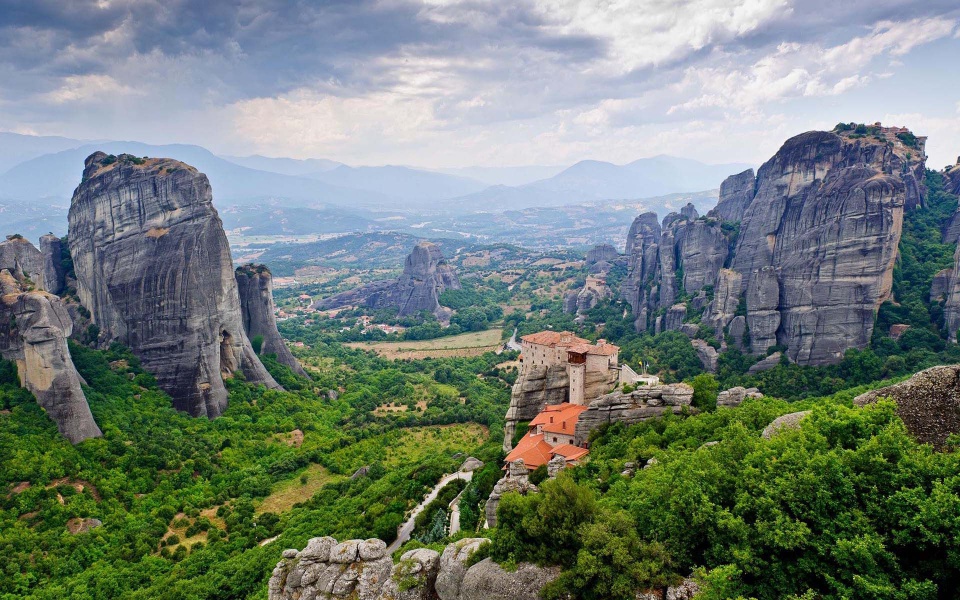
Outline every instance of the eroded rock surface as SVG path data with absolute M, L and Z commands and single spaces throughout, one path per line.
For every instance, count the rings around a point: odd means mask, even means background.
M 731 408 L 739 406 L 744 400 L 749 399 L 763 398 L 765 396 L 756 388 L 745 388 L 741 386 L 737 386 L 720 392 L 717 397 L 717 406 Z
M 243 327 L 249 339 L 262 338 L 260 354 L 275 354 L 279 362 L 289 367 L 296 373 L 304 377 L 309 377 L 303 368 L 294 357 L 284 342 L 277 329 L 272 289 L 272 274 L 266 266 L 250 264 L 237 268 L 235 274 L 242 312 Z
M 580 414 L 575 431 L 575 445 L 580 445 L 588 441 L 590 432 L 606 423 L 619 422 L 633 424 L 658 417 L 668 412 L 679 413 L 691 404 L 694 388 L 684 383 L 653 386 L 640 386 L 630 393 L 615 392 L 602 396 L 591 402 L 588 409 Z
M 81 379 L 71 359 L 67 340 L 72 332 L 72 322 L 68 313 L 57 296 L 41 291 L 26 291 L 23 284 L 5 269 L 0 272 L 0 356 L 16 363 L 22 385 L 31 392 L 57 426 L 60 433 L 73 444 L 101 435 L 81 387 Z
M 440 306 L 439 297 L 444 291 L 460 289 L 460 282 L 454 269 L 443 256 L 439 247 L 433 243 L 424 241 L 417 244 L 406 259 L 402 275 L 396 280 L 382 281 L 376 282 L 323 299 L 313 305 L 318 310 L 326 310 L 352 305 L 363 305 L 374 309 L 387 308 L 397 308 L 399 316 L 415 315 L 424 311 L 432 313 L 441 321 L 449 321 L 451 310 Z
M 773 421 L 762 431 L 761 436 L 765 439 L 769 439 L 783 431 L 793 429 L 799 429 L 801 421 L 809 415 L 811 411 L 808 410 L 786 414 L 779 417 Z
M 733 222 L 741 221 L 747 209 L 754 199 L 756 188 L 756 177 L 752 168 L 738 174 L 729 176 L 721 185 L 718 202 L 715 208 L 708 212 L 708 216 L 714 217 L 722 221 Z
M 222 380 L 241 370 L 248 381 L 274 388 L 279 387 L 259 361 L 244 330 L 239 299 L 229 247 L 219 217 L 212 204 L 212 191 L 207 177 L 190 166 L 172 159 L 140 159 L 126 155 L 112 158 L 99 151 L 86 158 L 82 183 L 75 189 L 69 213 L 69 239 L 81 302 L 92 314 L 92 321 L 100 328 L 100 344 L 117 341 L 129 347 L 140 358 L 144 367 L 155 375 L 161 388 L 171 395 L 175 407 L 195 416 L 218 417 L 227 407 L 227 391 Z
M 909 379 L 898 384 L 870 391 L 855 398 L 854 403 L 860 407 L 875 402 L 880 398 L 888 397 L 896 402 L 898 415 L 903 421 L 911 435 L 921 442 L 930 444 L 939 449 L 943 449 L 947 439 L 951 434 L 960 433 L 960 365 L 950 365 L 930 368 L 915 374 Z

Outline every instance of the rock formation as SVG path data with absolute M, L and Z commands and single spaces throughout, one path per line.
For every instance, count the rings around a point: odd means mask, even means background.
M 753 169 L 749 169 L 738 174 L 728 177 L 721 185 L 718 202 L 715 208 L 708 212 L 708 216 L 727 222 L 740 222 L 743 218 L 756 193 L 756 178 Z
M 957 334 L 960 327 L 960 244 L 954 255 L 954 267 L 948 270 L 939 272 L 935 275 L 932 285 L 930 295 L 932 302 L 944 298 L 944 322 L 949 341 L 956 342 L 958 338 Z
M 497 526 L 497 510 L 501 497 L 507 493 L 519 493 L 523 495 L 540 492 L 537 486 L 529 482 L 529 473 L 522 458 L 506 464 L 506 474 L 495 485 L 485 504 L 485 516 L 487 525 L 490 529 Z
M 285 550 L 268 583 L 268 600 L 314 600 L 342 598 L 354 598 L 361 600 L 472 600 L 504 599 L 509 600 L 537 600 L 541 589 L 559 575 L 559 567 L 545 568 L 521 562 L 514 571 L 506 571 L 488 558 L 467 568 L 466 563 L 470 555 L 486 540 L 481 538 L 463 539 L 447 546 L 442 555 L 431 549 L 415 549 L 404 553 L 396 564 L 385 554 L 386 544 L 380 540 L 351 540 L 340 543 L 329 537 L 311 539 L 302 551 Z
M 956 165 L 946 170 L 945 175 L 948 182 L 947 191 L 956 195 L 960 195 L 960 157 L 958 157 Z
M 266 266 L 250 264 L 236 268 L 235 275 L 239 295 L 244 330 L 251 341 L 259 337 L 262 341 L 259 352 L 263 354 L 275 354 L 279 362 L 287 366 L 296 373 L 304 377 L 309 377 L 303 368 L 294 357 L 282 339 L 277 329 L 272 289 L 272 274 Z
M 952 434 L 960 433 L 960 365 L 950 365 L 930 368 L 915 374 L 909 379 L 898 384 L 873 390 L 856 397 L 853 402 L 860 407 L 875 402 L 880 398 L 890 398 L 896 402 L 898 415 L 903 421 L 911 435 L 921 442 L 930 444 L 939 449 L 943 449 L 948 437 Z
M 614 392 L 600 397 L 591 402 L 588 409 L 580 414 L 575 431 L 575 445 L 581 445 L 589 439 L 590 432 L 608 423 L 617 422 L 632 424 L 659 417 L 668 412 L 679 413 L 691 404 L 694 388 L 684 383 L 653 386 L 640 386 L 630 393 Z
M 82 183 L 75 189 L 69 213 L 69 240 L 81 303 L 92 313 L 92 321 L 99 327 L 101 344 L 117 341 L 129 347 L 140 358 L 144 367 L 155 375 L 161 388 L 172 396 L 175 407 L 195 416 L 218 417 L 227 407 L 227 391 L 222 380 L 242 371 L 248 381 L 274 388 L 279 387 L 257 358 L 243 328 L 240 304 L 228 243 L 212 201 L 212 192 L 207 177 L 190 166 L 172 159 L 141 159 L 127 155 L 113 157 L 97 151 L 86 159 Z
M 627 240 L 628 273 L 621 292 L 633 309 L 639 331 L 655 326 L 648 315 L 680 310 L 674 307 L 678 299 L 688 306 L 685 320 L 700 314 L 689 299 L 696 291 L 713 289 L 713 296 L 702 312 L 702 322 L 715 328 L 716 337 L 726 343 L 728 333 L 736 346 L 761 355 L 772 345 L 786 346 L 788 359 L 802 365 L 821 365 L 839 361 L 847 348 L 864 348 L 870 341 L 876 311 L 891 295 L 893 268 L 897 254 L 904 211 L 923 205 L 924 137 L 908 148 L 901 140 L 905 129 L 868 127 L 868 136 L 843 127 L 833 132 L 809 132 L 789 139 L 755 176 L 749 170 L 729 178 L 722 184 L 719 204 L 706 218 L 690 219 L 688 215 L 668 214 L 660 228 L 648 212 L 636 219 Z M 678 327 L 664 317 L 663 330 Z M 960 282 L 956 302 L 960 306 Z M 955 317 L 960 326 L 960 308 Z
M 727 390 L 721 391 L 717 397 L 717 406 L 722 407 L 733 408 L 739 406 L 744 400 L 749 399 L 762 398 L 763 394 L 756 388 L 745 388 L 740 386 L 736 386 Z
M 586 253 L 585 266 L 589 273 L 582 288 L 566 292 L 563 299 L 564 311 L 570 314 L 582 314 L 594 307 L 602 300 L 611 296 L 612 294 L 606 283 L 607 275 L 615 263 L 619 262 L 620 258 L 616 250 L 608 244 L 602 244 L 595 247 Z
M 791 413 L 778 417 L 773 421 L 762 431 L 761 436 L 765 439 L 770 439 L 782 431 L 800 428 L 800 422 L 812 412 L 808 410 Z
M 460 282 L 453 267 L 446 262 L 438 246 L 430 242 L 423 241 L 418 243 L 406 260 L 402 275 L 396 280 L 374 282 L 370 284 L 320 300 L 312 306 L 318 310 L 325 310 L 352 305 L 363 305 L 373 309 L 396 308 L 399 316 L 415 315 L 424 311 L 432 313 L 441 321 L 448 321 L 451 314 L 450 309 L 439 306 L 439 296 L 446 290 L 460 290 Z
M 0 268 L 9 271 L 12 276 L 25 287 L 32 287 L 36 289 L 44 289 L 44 258 L 42 254 L 36 247 L 20 235 L 9 235 L 0 245 Z
M 58 297 L 42 291 L 31 291 L 9 271 L 0 269 L 0 356 L 16 363 L 21 384 L 31 392 L 57 426 L 59 432 L 73 444 L 102 434 L 94 420 L 81 386 L 81 379 L 71 359 L 67 340 L 72 331 L 72 321 Z
M 43 288 L 52 294 L 60 295 L 65 286 L 65 270 L 63 264 L 64 244 L 60 237 L 48 233 L 40 238 L 40 249 L 43 259 Z

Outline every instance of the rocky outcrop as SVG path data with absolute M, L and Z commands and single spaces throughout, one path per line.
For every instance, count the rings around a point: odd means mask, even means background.
M 600 244 L 588 251 L 585 259 L 585 263 L 588 268 L 596 264 L 604 262 L 611 264 L 619 260 L 619 253 L 612 245 L 606 244 Z
M 957 333 L 960 328 L 960 245 L 954 253 L 954 267 L 946 271 L 938 272 L 934 278 L 931 290 L 931 302 L 943 297 L 944 323 L 948 338 L 951 342 L 955 342 L 959 339 Z
M 239 299 L 228 243 L 219 217 L 212 204 L 212 192 L 207 177 L 190 166 L 172 159 L 142 159 L 126 155 L 112 157 L 98 151 L 86 159 L 82 183 L 75 189 L 69 213 L 69 240 L 81 303 L 92 313 L 92 320 L 99 328 L 101 345 L 116 341 L 127 346 L 139 357 L 144 367 L 156 376 L 159 386 L 173 398 L 174 407 L 195 416 L 218 417 L 227 407 L 227 392 L 223 379 L 242 371 L 248 381 L 274 388 L 279 387 L 259 361 L 244 330 Z
M 896 412 L 912 436 L 922 443 L 928 443 L 939 449 L 944 449 L 948 437 L 953 434 L 960 433 L 960 364 L 934 367 L 917 373 L 907 380 L 898 384 L 873 390 L 856 397 L 853 402 L 860 407 L 875 402 L 880 398 L 891 398 L 897 405 Z
M 262 341 L 259 352 L 263 354 L 275 354 L 279 362 L 287 366 L 296 373 L 304 377 L 309 377 L 303 368 L 294 357 L 282 339 L 277 329 L 272 289 L 272 274 L 266 266 L 250 264 L 236 268 L 235 275 L 241 308 L 243 328 L 251 342 L 256 338 Z
M 745 399 L 752 399 L 763 398 L 763 394 L 756 388 L 745 388 L 741 386 L 737 386 L 720 392 L 717 397 L 717 407 L 733 408 L 739 406 Z
M 945 176 L 948 182 L 947 189 L 951 194 L 960 195 L 960 157 L 958 157 L 957 162 L 954 166 L 945 171 Z
M 488 558 L 479 562 L 467 571 L 461 585 L 460 600 L 539 600 L 542 588 L 560 575 L 560 567 L 541 567 L 527 563 L 519 563 L 515 569 L 508 571 Z
M 312 538 L 302 551 L 291 549 L 285 550 L 268 583 L 268 600 L 324 600 L 353 598 L 359 600 L 478 600 L 502 598 L 513 600 L 537 600 L 542 588 L 559 575 L 559 568 L 520 563 L 515 570 L 506 571 L 489 558 L 467 568 L 466 561 L 486 539 L 464 539 L 447 546 L 442 555 L 431 549 L 415 549 L 404 553 L 396 565 L 385 553 L 386 544 L 380 540 L 352 540 L 338 544 L 332 537 Z
M 635 320 L 635 325 L 638 331 L 647 330 L 652 324 L 649 316 L 652 311 L 650 307 L 658 305 L 658 279 L 659 253 L 662 231 L 657 215 L 653 211 L 640 214 L 634 221 L 628 233 L 626 244 L 626 256 L 628 272 L 622 283 L 621 292 L 622 297 L 631 307 Z
M 485 504 L 485 517 L 488 528 L 496 527 L 497 521 L 497 511 L 500 500 L 505 493 L 519 493 L 523 495 L 540 492 L 537 486 L 529 482 L 528 471 L 522 458 L 506 464 L 506 474 L 495 485 Z
M 718 202 L 715 208 L 708 212 L 708 216 L 727 222 L 738 222 L 742 220 L 745 213 L 755 197 L 756 189 L 756 178 L 753 169 L 749 169 L 738 174 L 729 176 L 721 185 Z
M 718 352 L 715 348 L 705 341 L 701 339 L 693 339 L 691 342 L 703 367 L 706 372 L 713 373 L 717 372 L 719 356 Z
M 81 387 L 81 379 L 72 361 L 67 341 L 72 331 L 72 320 L 58 297 L 42 291 L 30 291 L 7 270 L 1 270 L 0 275 L 0 356 L 16 363 L 21 384 L 31 392 L 57 426 L 60 433 L 73 444 L 101 435 Z
M 399 316 L 415 315 L 425 311 L 433 314 L 441 321 L 448 322 L 452 311 L 439 305 L 439 296 L 446 290 L 460 289 L 460 283 L 454 268 L 446 262 L 438 245 L 424 241 L 417 244 L 405 262 L 403 273 L 395 280 L 376 282 L 323 299 L 313 305 L 316 310 L 327 310 L 345 306 L 360 305 L 375 309 L 388 308 L 397 308 Z
M 654 247 L 648 240 L 656 229 L 650 223 L 635 223 L 628 238 L 628 274 L 641 273 L 643 282 L 628 275 L 622 293 L 636 313 L 639 330 L 651 328 L 647 315 L 672 307 L 682 290 L 688 296 L 712 286 L 715 294 L 702 319 L 715 328 L 719 339 L 724 339 L 735 316 L 745 317 L 736 327 L 749 338 L 734 343 L 759 355 L 775 344 L 785 346 L 790 360 L 804 366 L 837 363 L 848 348 L 864 348 L 870 341 L 876 310 L 891 297 L 893 274 L 904 212 L 923 205 L 924 137 L 909 146 L 902 142 L 905 129 L 869 127 L 867 136 L 843 127 L 833 132 L 810 132 L 789 139 L 755 176 L 750 170 L 725 180 L 718 206 L 704 219 L 691 220 L 683 215 L 667 215 L 656 239 L 656 262 L 635 250 Z M 652 273 L 642 268 L 646 264 L 657 265 Z M 960 282 L 955 303 L 960 308 Z M 960 309 L 955 309 L 956 321 L 960 326 Z M 739 222 L 739 227 L 721 222 Z
M 808 410 L 786 414 L 777 418 L 768 425 L 761 433 L 762 438 L 766 439 L 770 439 L 783 431 L 794 429 L 799 429 L 801 421 L 809 415 L 811 411 Z
M 589 439 L 590 432 L 606 424 L 616 422 L 632 424 L 659 417 L 668 412 L 679 413 L 691 404 L 694 388 L 684 383 L 654 386 L 641 386 L 629 393 L 615 392 L 602 396 L 591 402 L 588 409 L 580 414 L 575 431 L 575 445 L 581 445 Z
M 512 448 L 512 439 L 515 432 L 517 423 L 531 420 L 547 405 L 560 404 L 569 400 L 569 378 L 565 365 L 530 365 L 523 366 L 520 376 L 512 387 L 510 404 L 505 419 L 504 451 L 509 452 Z
M 24 288 L 39 289 L 44 289 L 44 258 L 41 252 L 26 239 L 18 235 L 7 236 L 6 240 L 0 243 L 0 269 L 7 270 Z
M 782 357 L 782 352 L 775 352 L 751 365 L 748 370 L 748 374 L 754 374 L 775 368 L 777 366 L 781 363 Z

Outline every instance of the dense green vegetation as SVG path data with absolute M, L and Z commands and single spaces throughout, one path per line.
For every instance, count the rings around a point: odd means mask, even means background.
M 889 402 L 855 410 L 838 398 L 799 406 L 772 399 L 746 402 L 743 406 L 687 418 L 670 417 L 629 427 L 612 426 L 593 439 L 590 463 L 542 484 L 542 495 L 506 496 L 501 502 L 492 551 L 495 558 L 507 562 L 525 560 L 565 566 L 565 573 L 548 591 L 548 597 L 560 598 L 569 591 L 579 598 L 634 598 L 634 590 L 668 585 L 696 572 L 706 586 L 705 598 L 948 598 L 960 584 L 960 525 L 955 517 L 960 506 L 960 454 L 935 452 L 910 440 Z M 786 431 L 767 441 L 758 432 L 779 414 L 810 407 L 814 410 L 797 431 Z M 655 456 L 657 464 L 626 478 L 619 474 L 627 460 L 641 464 Z
M 509 385 L 497 377 L 496 357 L 390 363 L 371 354 L 323 343 L 303 351 L 305 360 L 323 363 L 313 382 L 299 378 L 267 356 L 264 362 L 288 391 L 259 389 L 236 379 L 229 382 L 230 408 L 218 420 L 194 419 L 173 410 L 168 399 L 130 353 L 118 346 L 104 352 L 72 345 L 73 360 L 89 385 L 85 393 L 105 436 L 73 446 L 63 440 L 30 394 L 19 388 L 14 365 L 0 361 L 0 500 L 0 598 L 265 598 L 266 581 L 281 547 L 302 547 L 308 538 L 320 535 L 393 538 L 405 512 L 417 504 L 442 475 L 456 469 L 468 453 L 496 466 Z M 294 495 L 293 508 L 278 514 L 260 511 L 260 502 L 280 490 Z M 372 414 L 377 404 L 413 400 L 426 401 L 426 409 L 379 416 Z M 329 480 L 316 492 L 298 498 L 295 491 L 320 471 L 329 473 Z M 69 526 L 89 517 L 104 524 L 77 535 L 66 532 Z M 406 427 L 480 422 L 490 426 L 491 437 L 475 425 L 415 430 Z M 303 433 L 302 444 L 290 442 L 295 429 Z M 347 477 L 363 466 L 369 467 L 365 476 Z M 262 547 L 257 544 L 278 534 L 277 542 Z M 331 401 L 326 390 L 338 390 L 339 398 Z

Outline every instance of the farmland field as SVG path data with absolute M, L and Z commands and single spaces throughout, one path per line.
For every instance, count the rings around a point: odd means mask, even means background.
M 383 357 L 394 360 L 400 358 L 411 359 L 435 358 L 461 356 L 477 356 L 489 351 L 496 351 L 502 344 L 501 337 L 502 329 L 494 328 L 479 332 L 474 332 L 429 340 L 417 341 L 385 342 L 358 342 L 347 344 L 349 347 L 375 351 Z

